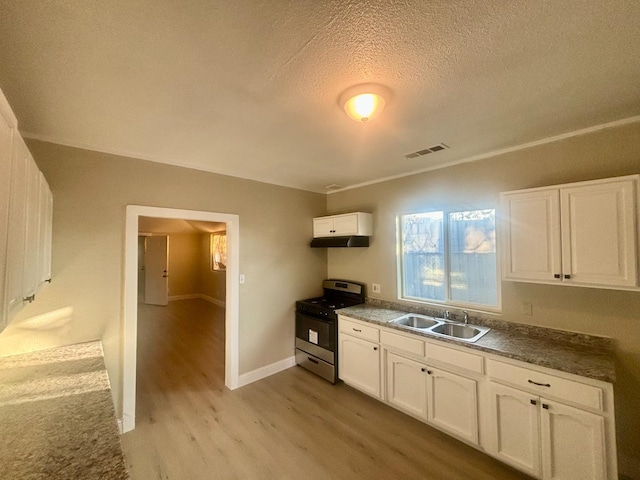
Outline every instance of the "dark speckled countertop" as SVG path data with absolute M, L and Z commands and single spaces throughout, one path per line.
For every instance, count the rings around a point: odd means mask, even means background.
M 613 383 L 615 379 L 614 351 L 611 339 L 546 328 L 517 324 L 510 322 L 470 317 L 469 323 L 491 327 L 491 331 L 474 343 L 468 343 L 402 327 L 388 322 L 407 313 L 422 313 L 428 315 L 435 315 L 419 308 L 406 308 L 402 305 L 368 299 L 368 303 L 339 310 L 339 314 L 432 339 L 465 347 L 577 375 Z
M 100 342 L 91 342 L 0 358 L 0 478 L 14 480 L 59 479 L 124 480 L 129 478 L 124 462 L 109 383 Z

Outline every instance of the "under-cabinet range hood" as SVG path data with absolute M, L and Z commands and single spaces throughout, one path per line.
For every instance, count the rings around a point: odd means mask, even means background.
M 369 247 L 369 236 L 335 236 L 333 237 L 323 237 L 313 238 L 310 244 L 310 247 L 315 248 L 340 247 Z

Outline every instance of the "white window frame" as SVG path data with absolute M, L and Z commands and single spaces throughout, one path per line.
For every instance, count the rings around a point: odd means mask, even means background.
M 397 298 L 402 301 L 444 307 L 462 308 L 466 310 L 478 312 L 502 313 L 501 280 L 501 254 L 498 216 L 499 212 L 497 208 L 490 206 L 482 207 L 470 206 L 459 208 L 426 209 L 420 211 L 397 213 L 396 218 Z M 449 215 L 453 213 L 471 211 L 476 210 L 494 210 L 496 235 L 495 241 L 496 269 L 496 306 L 452 300 L 451 295 L 450 266 Z M 404 296 L 403 245 L 403 217 L 410 215 L 415 215 L 442 212 L 443 216 L 443 230 L 445 277 L 445 301 L 416 297 Z

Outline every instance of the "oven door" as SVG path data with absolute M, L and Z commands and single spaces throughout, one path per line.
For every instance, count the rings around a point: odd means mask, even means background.
M 320 318 L 301 313 L 296 311 L 296 337 L 315 346 L 334 352 L 336 349 L 336 320 Z

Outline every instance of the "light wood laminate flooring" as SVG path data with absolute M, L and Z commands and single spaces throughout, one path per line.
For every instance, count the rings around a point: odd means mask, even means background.
M 233 391 L 224 388 L 224 310 L 202 300 L 180 300 L 163 307 L 140 305 L 138 313 L 137 429 L 122 436 L 124 452 L 132 480 L 266 479 L 291 480 L 365 479 L 506 480 L 529 478 L 484 454 L 343 384 L 332 385 L 298 366 Z

